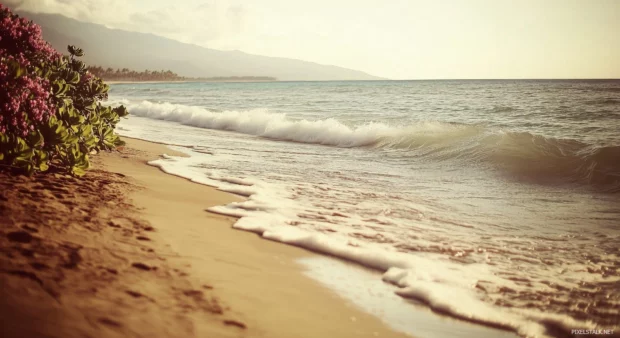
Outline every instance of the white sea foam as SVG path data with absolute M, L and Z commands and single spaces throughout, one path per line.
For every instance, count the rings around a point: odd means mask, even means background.
M 203 155 L 184 148 L 175 148 L 186 153 L 191 157 L 165 157 L 148 163 L 160 168 L 165 172 L 190 179 L 194 182 L 210 185 L 222 190 L 247 196 L 246 200 L 209 208 L 212 212 L 239 217 L 233 228 L 254 232 L 267 239 L 301 247 L 347 260 L 384 272 L 383 280 L 397 286 L 396 294 L 415 299 L 424 303 L 435 310 L 465 320 L 511 329 L 523 336 L 534 337 L 546 337 L 548 324 L 569 331 L 576 327 L 591 327 L 589 323 L 578 322 L 567 316 L 559 315 L 548 315 L 533 311 L 512 310 L 495 306 L 481 298 L 476 287 L 479 280 L 501 284 L 507 281 L 498 279 L 486 264 L 471 264 L 465 265 L 445 260 L 403 253 L 372 243 L 359 241 L 342 233 L 323 234 L 301 226 L 292 226 L 291 221 L 302 211 L 307 210 L 307 206 L 300 205 L 277 186 L 246 178 L 232 178 L 209 172 L 198 166 L 209 159 Z
M 451 123 L 435 121 L 400 122 L 401 124 L 392 125 L 380 122 L 348 123 L 346 115 L 340 115 L 339 119 L 332 118 L 311 120 L 291 118 L 284 113 L 274 113 L 264 109 L 213 112 L 201 107 L 178 104 L 144 101 L 137 103 L 116 99 L 115 104 L 122 103 L 127 105 L 131 115 L 153 119 L 176 122 L 184 125 L 209 129 L 230 131 L 267 138 L 302 143 L 327 145 L 341 147 L 371 147 L 409 150 L 409 156 L 440 160 L 457 160 L 462 163 L 484 163 L 487 167 L 529 180 L 555 180 L 570 183 L 578 182 L 606 192 L 620 192 L 620 167 L 615 159 L 620 153 L 620 146 L 594 146 L 568 139 L 562 140 L 526 132 L 514 132 L 472 124 Z
M 139 103 L 130 103 L 124 100 L 114 102 L 126 104 L 132 115 L 154 119 L 170 121 L 201 128 L 231 131 L 268 138 L 289 141 L 345 147 L 376 146 L 393 145 L 410 146 L 445 140 L 452 140 L 461 136 L 468 136 L 478 133 L 478 128 L 435 122 L 422 122 L 405 126 L 392 126 L 382 123 L 371 122 L 353 127 L 333 118 L 316 120 L 296 119 L 291 119 L 286 114 L 269 112 L 265 109 L 256 109 L 245 111 L 233 111 L 213 112 L 200 107 L 168 103 L 154 103 L 146 100 Z
M 454 317 L 511 328 L 525 336 L 543 336 L 544 327 L 552 328 L 556 337 L 570 336 L 562 328 L 616 329 L 620 305 L 618 255 L 617 196 L 598 194 L 587 189 L 601 183 L 609 192 L 618 191 L 617 144 L 609 113 L 609 105 L 582 114 L 584 98 L 564 89 L 566 84 L 551 85 L 565 93 L 563 109 L 539 102 L 557 102 L 557 91 L 538 91 L 542 99 L 532 103 L 532 83 L 507 84 L 451 83 L 395 83 L 376 85 L 350 83 L 238 85 L 193 84 L 173 85 L 137 85 L 112 87 L 112 100 L 127 105 L 132 115 L 119 124 L 119 133 L 131 137 L 185 146 L 194 151 L 188 159 L 168 158 L 157 163 L 168 172 L 244 196 L 248 199 L 210 210 L 241 217 L 235 226 L 273 239 L 323 252 L 372 267 L 385 274 L 385 283 L 374 279 L 374 283 Z M 334 275 L 323 269 L 325 279 L 367 292 L 372 282 L 351 283 L 355 275 Z M 504 99 L 509 88 L 512 109 L 494 109 L 498 97 Z M 424 317 L 414 309 L 401 311 L 402 316 Z M 592 319 L 597 325 L 572 321 L 567 317 Z M 455 336 L 434 327 L 435 337 Z M 416 322 L 404 320 L 410 328 L 419 328 Z M 130 100 L 116 100 L 113 94 L 122 95 Z M 441 318 L 441 322 L 470 326 Z M 420 122 L 431 118 L 443 122 Z M 272 142 L 273 138 L 295 142 Z M 611 147 L 598 147 L 600 140 Z M 479 96 L 481 88 L 490 95 Z M 303 142 L 331 145 L 315 146 Z M 460 338 L 481 336 L 475 333 Z

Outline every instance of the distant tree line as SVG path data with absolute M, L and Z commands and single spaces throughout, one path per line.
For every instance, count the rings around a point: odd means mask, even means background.
M 179 75 L 169 70 L 163 70 L 157 71 L 145 70 L 141 72 L 127 69 L 129 68 L 116 69 L 116 70 L 110 67 L 106 68 L 99 66 L 91 66 L 87 68 L 92 74 L 105 80 L 120 81 L 180 81 L 188 79 Z
M 145 70 L 140 72 L 126 68 L 118 69 L 120 68 L 114 69 L 110 67 L 106 68 L 99 66 L 89 66 L 87 70 L 94 75 L 105 80 L 114 81 L 276 81 L 276 78 L 264 76 L 242 76 L 220 77 L 201 77 L 197 78 L 180 76 L 177 74 L 169 70 L 163 70 L 157 71 Z
M 233 76 L 229 77 L 215 77 L 201 78 L 197 78 L 197 80 L 212 81 L 274 81 L 278 80 L 274 77 L 260 76 Z

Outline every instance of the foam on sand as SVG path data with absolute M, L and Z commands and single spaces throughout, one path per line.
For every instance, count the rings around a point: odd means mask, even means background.
M 208 173 L 198 164 L 206 162 L 204 155 L 185 148 L 174 148 L 191 156 L 189 157 L 166 157 L 148 163 L 168 173 L 189 179 L 194 182 L 214 186 L 221 190 L 247 196 L 247 200 L 209 208 L 213 212 L 238 217 L 235 228 L 256 233 L 267 239 L 301 247 L 354 262 L 382 272 L 384 281 L 394 284 L 398 295 L 418 300 L 438 312 L 468 321 L 511 330 L 523 336 L 539 337 L 550 336 L 551 331 L 569 333 L 572 328 L 595 327 L 594 323 L 577 321 L 565 315 L 553 315 L 535 311 L 503 308 L 496 306 L 482 295 L 477 288 L 479 280 L 506 283 L 497 279 L 487 265 L 478 263 L 465 265 L 447 260 L 440 260 L 426 256 L 399 252 L 374 243 L 362 242 L 341 233 L 321 233 L 291 223 L 304 208 L 288 197 L 286 193 L 274 185 L 268 185 L 260 181 L 246 178 L 223 177 L 214 173 Z

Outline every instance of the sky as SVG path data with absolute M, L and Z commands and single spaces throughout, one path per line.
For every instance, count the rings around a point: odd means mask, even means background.
M 219 50 L 239 50 L 253 54 L 292 58 L 361 70 L 373 75 L 394 79 L 475 79 L 506 78 L 620 78 L 620 0 L 245 0 L 2 0 L 12 6 L 30 11 L 61 14 L 83 21 L 101 24 L 113 28 L 150 33 Z

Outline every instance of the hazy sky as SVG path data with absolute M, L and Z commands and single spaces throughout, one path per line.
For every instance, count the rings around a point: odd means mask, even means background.
M 620 0 L 246 0 L 9 0 L 5 2 L 33 11 L 60 13 L 80 20 L 104 24 L 109 27 L 151 33 L 215 49 L 238 50 L 261 55 L 287 57 L 357 69 L 375 75 L 396 79 L 485 78 L 620 78 Z

